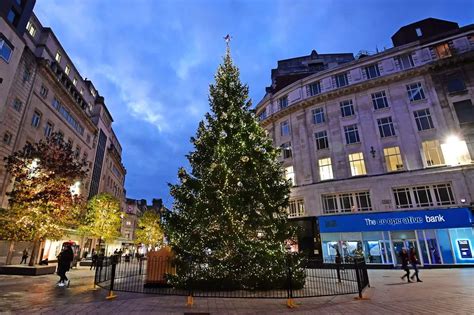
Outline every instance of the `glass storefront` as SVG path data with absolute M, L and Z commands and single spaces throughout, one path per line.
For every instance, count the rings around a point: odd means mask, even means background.
M 472 225 L 472 218 L 470 210 L 465 208 L 437 211 L 433 210 L 423 211 L 407 211 L 395 213 L 375 213 L 367 215 L 356 214 L 338 215 L 319 217 L 319 222 L 324 262 L 334 262 L 339 251 L 343 262 L 351 262 L 356 257 L 363 257 L 368 264 L 384 264 L 395 265 L 400 264 L 399 254 L 403 248 L 409 249 L 414 247 L 422 265 L 459 264 L 469 263 L 474 265 L 474 229 Z M 410 226 L 416 226 L 422 229 L 402 229 Z M 448 228 L 441 228 L 429 229 L 433 226 L 441 227 L 446 226 Z M 452 227 L 448 225 L 461 225 L 461 227 Z M 461 220 L 467 220 L 464 224 Z M 352 230 L 360 229 L 356 232 Z

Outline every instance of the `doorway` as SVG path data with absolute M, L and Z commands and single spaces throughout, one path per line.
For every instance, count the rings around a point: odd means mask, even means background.
M 422 263 L 422 259 L 420 259 L 419 253 L 419 249 L 417 245 L 417 240 L 415 239 L 407 239 L 403 240 L 392 240 L 393 248 L 396 259 L 396 263 L 401 266 L 401 262 L 400 253 L 404 247 L 408 253 L 411 248 L 415 248 L 416 254 L 421 263 Z

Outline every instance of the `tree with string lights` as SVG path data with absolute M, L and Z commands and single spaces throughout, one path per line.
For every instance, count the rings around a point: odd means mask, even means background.
M 162 246 L 163 242 L 164 233 L 160 221 L 160 217 L 155 211 L 147 210 L 143 214 L 139 219 L 138 224 L 138 228 L 135 234 L 136 234 L 135 243 L 144 245 L 148 248 L 152 249 L 157 246 Z
M 210 85 L 209 101 L 211 110 L 200 123 L 195 137 L 190 138 L 195 149 L 187 156 L 191 166 L 190 172 L 181 167 L 178 172 L 179 184 L 170 185 L 170 191 L 174 199 L 174 208 L 165 216 L 165 229 L 170 245 L 176 254 L 177 276 L 169 276 L 175 285 L 187 285 L 191 273 L 193 285 L 217 289 L 250 289 L 283 287 L 286 277 L 286 256 L 285 241 L 294 237 L 294 231 L 287 222 L 287 211 L 290 183 L 286 180 L 278 158 L 280 152 L 276 149 L 250 109 L 251 105 L 248 95 L 248 86 L 241 83 L 238 69 L 232 61 L 229 44 L 215 76 L 215 83 Z M 304 282 L 304 276 L 299 272 L 299 282 Z
M 9 194 L 9 207 L 0 212 L 0 222 L 3 222 L 0 236 L 11 241 L 33 241 L 33 247 L 29 263 L 30 267 L 34 264 L 40 243 L 46 239 L 60 239 L 65 233 L 65 229 L 75 227 L 84 208 L 85 200 L 79 194 L 75 194 L 70 188 L 77 186 L 87 175 L 86 162 L 77 157 L 70 144 L 64 141 L 61 134 L 55 132 L 49 137 L 33 144 L 27 144 L 20 150 L 5 158 L 7 170 L 12 177 L 13 188 Z

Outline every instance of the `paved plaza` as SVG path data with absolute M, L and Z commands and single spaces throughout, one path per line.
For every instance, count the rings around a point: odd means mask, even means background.
M 109 301 L 105 299 L 107 293 L 104 289 L 93 290 L 93 272 L 81 266 L 81 269 L 70 271 L 71 288 L 55 288 L 56 275 L 32 277 L 0 275 L 0 314 L 140 314 L 144 313 L 163 314 L 205 313 L 216 314 L 385 314 L 474 314 L 474 269 L 447 269 L 421 270 L 422 283 L 406 283 L 400 280 L 401 270 L 369 270 L 372 288 L 365 291 L 366 300 L 355 300 L 356 295 L 348 295 L 332 297 L 297 299 L 298 307 L 290 310 L 284 305 L 286 300 L 256 299 L 220 299 L 196 298 L 193 308 L 185 307 L 186 297 L 178 296 L 160 296 L 117 292 L 118 297 L 114 300 Z

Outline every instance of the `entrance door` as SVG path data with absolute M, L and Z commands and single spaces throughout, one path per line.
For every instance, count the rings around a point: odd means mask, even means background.
M 396 257 L 396 260 L 397 264 L 401 265 L 401 262 L 400 253 L 404 247 L 409 253 L 410 248 L 415 248 L 416 253 L 418 258 L 419 257 L 419 253 L 417 245 L 416 239 L 409 239 L 405 240 L 392 240 L 394 253 Z
M 390 246 L 390 242 L 387 240 L 383 240 L 385 241 L 379 241 L 380 250 L 381 250 L 382 263 L 385 264 L 393 264 L 393 261 Z

